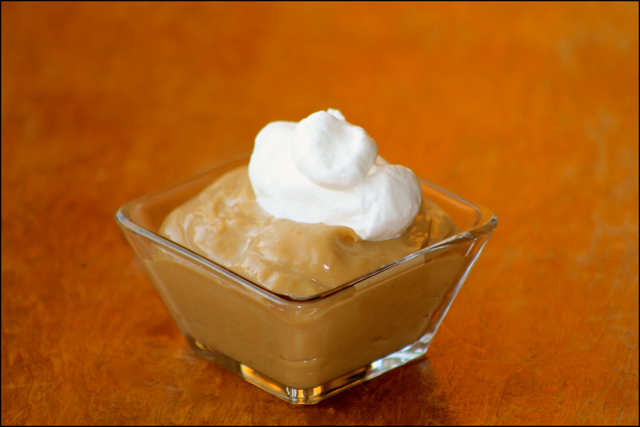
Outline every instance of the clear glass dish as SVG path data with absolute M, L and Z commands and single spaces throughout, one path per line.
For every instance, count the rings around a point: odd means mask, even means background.
M 489 209 L 471 203 L 420 178 L 423 195 L 446 211 L 462 231 L 456 235 L 414 253 L 322 294 L 301 298 L 279 295 L 158 234 L 162 222 L 171 211 L 196 195 L 222 175 L 248 162 L 249 155 L 240 158 L 172 186 L 156 191 L 124 205 L 117 212 L 116 219 L 153 281 L 161 297 L 190 345 L 196 353 L 282 399 L 293 404 L 313 404 L 366 380 L 371 379 L 423 356 L 457 293 L 497 224 L 497 218 Z

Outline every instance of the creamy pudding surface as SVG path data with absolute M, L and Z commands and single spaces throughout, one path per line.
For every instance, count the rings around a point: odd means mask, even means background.
M 312 296 L 334 288 L 458 233 L 459 229 L 448 215 L 434 204 L 423 198 L 413 223 L 398 237 L 377 241 L 363 240 L 352 228 L 337 225 L 311 224 L 276 218 L 265 211 L 257 201 L 246 166 L 231 171 L 209 186 L 201 193 L 170 213 L 160 228 L 160 233 L 171 240 L 276 293 L 296 297 Z

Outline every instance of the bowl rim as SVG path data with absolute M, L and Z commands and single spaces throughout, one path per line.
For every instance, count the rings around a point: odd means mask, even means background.
M 208 170 L 146 194 L 122 205 L 117 211 L 115 217 L 118 224 L 124 231 L 128 230 L 144 237 L 163 247 L 189 259 L 205 269 L 210 269 L 276 302 L 297 302 L 301 303 L 323 299 L 352 287 L 357 284 L 382 273 L 402 265 L 417 257 L 434 252 L 443 248 L 474 240 L 482 236 L 492 233 L 497 225 L 497 217 L 492 211 L 482 205 L 473 203 L 445 189 L 422 178 L 416 177 L 421 184 L 441 193 L 459 202 L 474 208 L 480 216 L 474 226 L 452 236 L 363 275 L 334 288 L 314 295 L 299 297 L 281 294 L 270 290 L 262 285 L 244 277 L 213 261 L 179 244 L 168 239 L 140 224 L 133 219 L 132 212 L 134 206 L 151 198 L 157 197 L 170 190 L 185 185 L 217 170 L 228 167 L 235 163 L 239 166 L 248 162 L 251 153 L 245 153 L 230 160 L 218 164 Z

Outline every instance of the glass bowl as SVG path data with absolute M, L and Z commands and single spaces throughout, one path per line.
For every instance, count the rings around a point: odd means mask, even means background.
M 322 294 L 299 298 L 277 294 L 158 234 L 162 222 L 172 210 L 195 196 L 215 180 L 231 170 L 248 163 L 249 154 L 174 185 L 154 192 L 126 204 L 117 211 L 116 220 L 148 272 L 165 304 L 192 348 L 198 354 L 259 387 L 292 404 L 313 404 L 366 380 L 371 379 L 423 356 L 457 293 L 497 224 L 497 218 L 489 209 L 471 203 L 427 181 L 419 179 L 425 197 L 446 211 L 460 228 L 461 232 Z

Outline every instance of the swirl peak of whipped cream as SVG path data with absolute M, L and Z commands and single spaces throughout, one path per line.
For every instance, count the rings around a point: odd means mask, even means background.
M 249 166 L 249 176 L 258 202 L 267 212 L 275 217 L 303 223 L 320 223 L 350 227 L 364 240 L 383 240 L 399 237 L 411 224 L 418 213 L 422 199 L 421 187 L 412 171 L 402 166 L 386 164 L 377 154 L 377 144 L 363 129 L 347 122 L 338 110 L 329 110 L 314 113 L 299 122 L 278 121 L 267 124 L 257 135 Z

